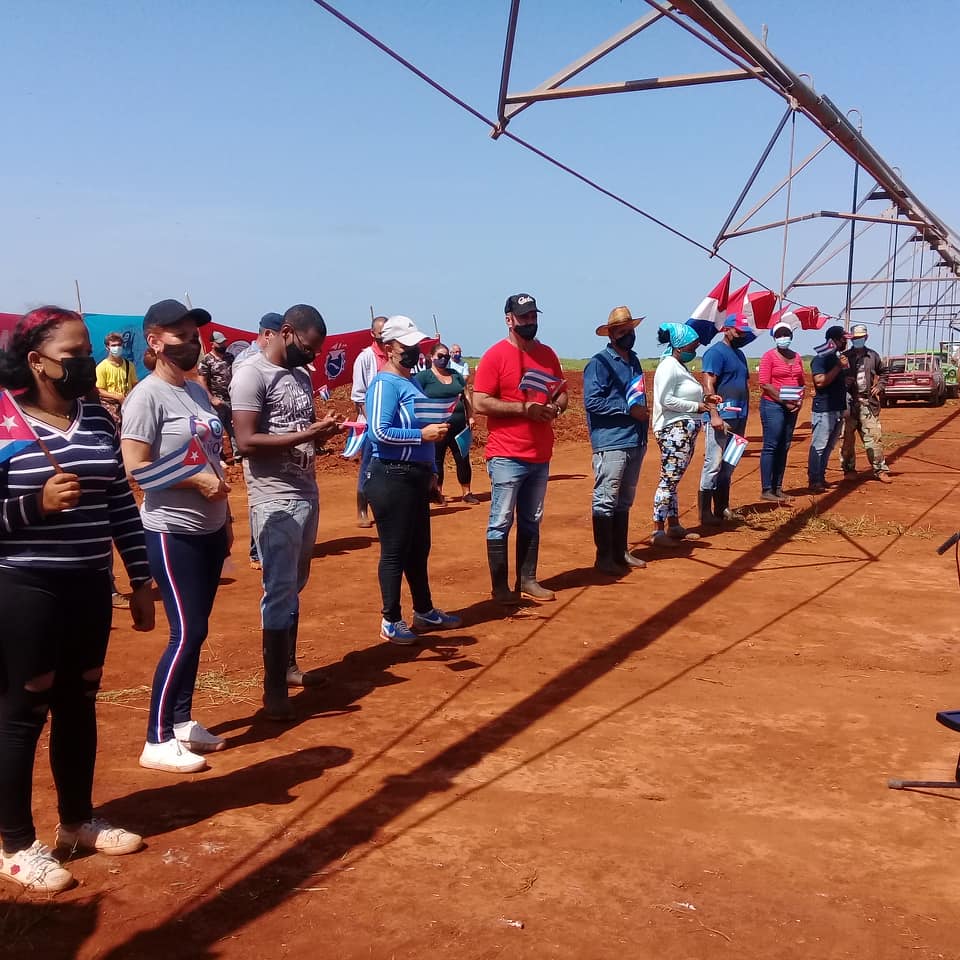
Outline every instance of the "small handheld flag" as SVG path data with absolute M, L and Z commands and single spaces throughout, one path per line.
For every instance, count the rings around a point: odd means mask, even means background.
M 519 390 L 526 392 L 537 392 L 542 393 L 551 398 L 561 391 L 557 389 L 565 383 L 561 379 L 545 371 L 535 369 L 525 370 L 519 384 Z
M 637 406 L 646 406 L 646 402 L 644 375 L 642 373 L 631 381 L 627 388 L 626 395 L 626 401 L 628 409 Z
M 358 424 L 352 427 L 350 433 L 347 438 L 342 456 L 347 459 L 354 459 L 360 454 L 366 435 L 366 424 Z
M 469 426 L 468 426 L 454 437 L 456 443 L 459 451 L 464 458 L 467 458 L 472 445 L 473 434 Z
M 197 438 L 193 436 L 187 444 L 148 465 L 131 472 L 133 478 L 143 490 L 159 490 L 168 488 L 202 471 L 208 465 L 208 460 Z
M 325 384 L 316 389 L 316 395 L 322 400 L 326 402 L 330 400 L 330 392 L 327 384 Z
M 721 459 L 728 464 L 734 467 L 740 462 L 748 445 L 748 441 L 743 437 L 736 434 L 732 434 L 725 448 Z
M 449 400 L 445 399 L 432 399 L 425 397 L 414 399 L 414 417 L 423 424 L 436 424 L 448 422 L 458 403 L 458 399 Z
M 833 340 L 828 340 L 821 344 L 818 345 L 814 348 L 817 355 L 824 356 L 838 352 L 836 345 Z
M 727 401 L 718 404 L 718 412 L 723 413 L 742 413 L 742 407 L 733 404 L 732 402 Z
M 802 401 L 804 394 L 804 388 L 799 386 L 782 386 L 779 391 L 779 400 L 783 402 L 793 402 Z
M 0 463 L 8 460 L 33 443 L 38 442 L 38 438 L 9 391 L 3 389 L 0 393 Z

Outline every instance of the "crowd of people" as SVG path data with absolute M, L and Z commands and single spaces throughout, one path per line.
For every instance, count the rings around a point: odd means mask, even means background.
M 8 626 L 0 637 L 0 875 L 34 891 L 55 892 L 71 884 L 70 872 L 36 834 L 32 817 L 32 775 L 38 740 L 48 713 L 51 717 L 50 756 L 60 817 L 55 846 L 119 856 L 141 848 L 141 837 L 95 816 L 91 793 L 97 744 L 95 706 L 114 606 L 128 606 L 135 630 L 153 630 L 155 583 L 170 631 L 154 672 L 141 766 L 177 774 L 194 773 L 227 744 L 194 716 L 193 693 L 223 565 L 233 546 L 233 516 L 225 463 L 242 460 L 251 535 L 251 559 L 262 571 L 263 714 L 278 723 L 294 719 L 288 689 L 325 683 L 321 670 L 302 670 L 297 657 L 300 595 L 308 581 L 319 522 L 316 450 L 346 426 L 334 413 L 318 416 L 308 368 L 323 347 L 327 327 L 317 308 L 303 304 L 262 317 L 256 341 L 232 359 L 218 333 L 203 357 L 199 329 L 212 320 L 209 312 L 165 299 L 144 314 L 145 364 L 152 373 L 139 382 L 116 334 L 106 337 L 107 358 L 97 365 L 82 316 L 54 306 L 34 310 L 19 320 L 8 350 L 0 352 L 0 387 L 16 393 L 21 413 L 39 440 L 0 462 L 0 616 Z M 370 344 L 356 360 L 351 396 L 364 429 L 357 490 L 357 523 L 376 526 L 379 543 L 380 638 L 406 646 L 428 631 L 457 628 L 461 619 L 434 604 L 429 577 L 431 502 L 444 503 L 444 460 L 451 451 L 463 502 L 475 504 L 469 448 L 476 416 L 487 417 L 486 461 L 491 493 L 485 548 L 493 598 L 505 607 L 556 599 L 538 577 L 541 528 L 557 419 L 568 409 L 569 393 L 557 353 L 540 340 L 538 302 L 527 293 L 509 296 L 504 307 L 506 336 L 483 354 L 472 377 L 459 345 L 433 344 L 426 370 L 420 345 L 429 338 L 405 315 L 373 318 Z M 583 394 L 593 458 L 592 519 L 597 573 L 617 578 L 646 563 L 630 550 L 630 517 L 651 430 L 659 448 L 659 477 L 652 504 L 652 547 L 668 550 L 700 534 L 681 525 L 677 489 L 705 432 L 698 507 L 701 530 L 732 520 L 731 478 L 749 421 L 750 373 L 743 349 L 757 334 L 730 322 L 703 354 L 701 380 L 689 368 L 705 338 L 689 323 L 662 323 L 656 333 L 663 347 L 648 403 L 644 371 L 634 347 L 640 318 L 621 305 L 595 331 L 605 342 L 585 368 Z M 888 480 L 882 449 L 878 402 L 886 371 L 879 356 L 866 346 L 867 329 L 855 326 L 849 350 L 844 327 L 830 327 L 811 365 L 814 396 L 807 482 L 813 494 L 826 488 L 825 468 L 843 429 L 842 467 L 855 471 L 855 437 L 861 436 L 875 476 Z M 790 501 L 782 485 L 793 433 L 805 396 L 805 374 L 790 324 L 777 324 L 759 366 L 762 500 Z M 124 564 L 132 592 L 120 605 L 113 577 L 114 548 Z M 149 475 L 139 507 L 129 481 Z M 406 578 L 413 615 L 403 615 L 401 590 Z M 515 523 L 514 577 L 511 583 L 509 537 Z M 185 473 L 190 456 L 205 466 Z

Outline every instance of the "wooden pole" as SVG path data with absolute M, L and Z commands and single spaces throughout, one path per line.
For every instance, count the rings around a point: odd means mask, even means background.
M 64 471 L 44 441 L 34 434 L 37 444 L 45 455 L 54 470 L 55 474 L 62 474 Z
M 440 333 L 437 320 L 437 316 L 435 313 L 432 315 L 435 329 L 435 333 L 438 340 L 440 339 Z
M 375 318 L 375 317 L 373 305 L 370 305 L 370 307 L 371 323 Z
M 80 292 L 79 284 L 77 279 L 75 279 L 75 289 L 77 304 L 77 311 L 82 317 L 83 313 L 82 304 Z
M 191 311 L 193 309 L 192 304 L 190 297 L 188 293 L 185 293 L 185 299 L 188 307 Z

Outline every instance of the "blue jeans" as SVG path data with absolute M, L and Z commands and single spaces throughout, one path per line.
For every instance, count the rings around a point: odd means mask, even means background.
M 700 490 L 707 491 L 729 488 L 734 467 L 723 461 L 722 457 L 727 445 L 731 440 L 731 434 L 743 436 L 746 428 L 746 417 L 724 420 L 732 433 L 728 434 L 721 429 L 714 428 L 708 423 L 704 425 L 705 439 L 704 461 L 700 481 Z
M 843 411 L 829 411 L 825 412 L 813 412 L 811 439 L 808 461 L 808 479 L 811 486 L 824 484 L 826 470 L 830 456 L 837 441 L 843 421 Z
M 612 517 L 615 512 L 629 512 L 634 502 L 636 489 L 645 451 L 645 445 L 628 448 L 597 451 L 593 454 L 594 484 L 592 499 L 592 512 L 594 516 L 605 517 Z
M 360 458 L 357 487 L 358 493 L 363 493 L 365 484 L 370 467 L 373 452 L 368 427 L 368 431 L 364 436 L 361 446 Z
M 487 540 L 503 540 L 507 538 L 516 513 L 518 529 L 529 536 L 537 535 L 542 516 L 549 471 L 549 463 L 532 463 L 511 458 L 493 457 L 488 460 L 487 464 L 491 485 L 491 504 L 487 532 Z
M 261 602 L 262 629 L 281 631 L 289 629 L 299 611 L 299 593 L 307 583 L 317 534 L 319 509 L 316 501 L 289 499 L 255 504 L 250 507 L 251 527 L 261 561 L 264 593 Z
M 799 411 L 791 413 L 779 403 L 763 398 L 760 403 L 760 414 L 763 436 L 763 443 L 760 460 L 761 483 L 763 492 L 775 492 L 781 491 L 789 452 Z

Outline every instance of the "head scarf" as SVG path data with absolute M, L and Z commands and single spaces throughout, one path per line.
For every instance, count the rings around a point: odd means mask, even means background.
M 669 346 L 663 351 L 662 356 L 668 356 L 675 349 L 679 350 L 691 344 L 700 342 L 698 334 L 690 325 L 677 323 L 664 323 L 659 326 L 658 331 L 666 334 L 669 338 Z

